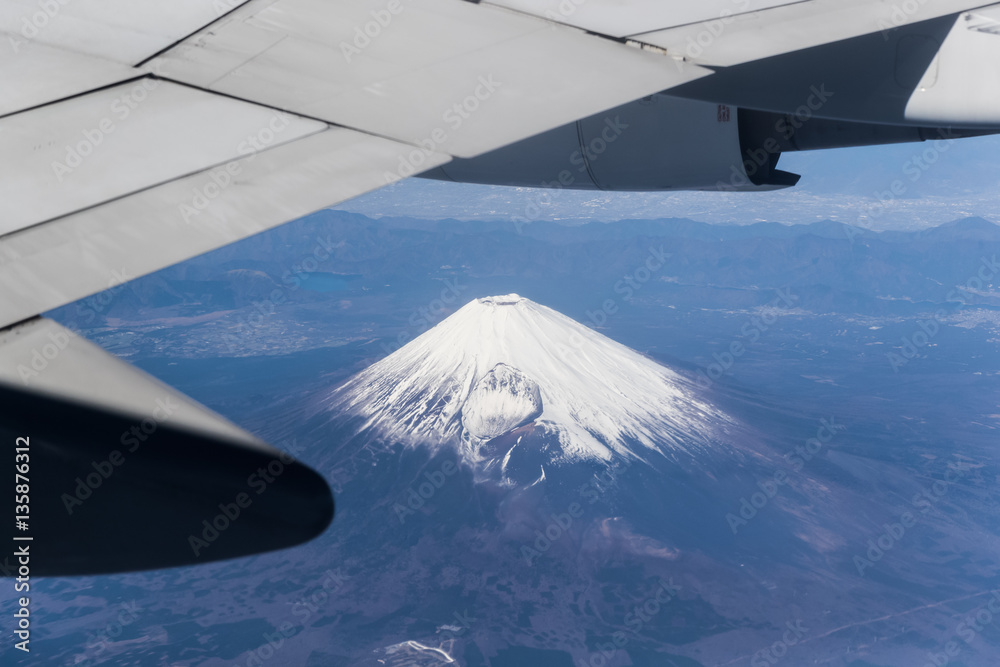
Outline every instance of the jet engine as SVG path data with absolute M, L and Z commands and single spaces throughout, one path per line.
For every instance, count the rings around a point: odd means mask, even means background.
M 636 191 L 705 190 L 759 191 L 792 186 L 798 181 L 798 176 L 774 169 L 780 152 L 745 157 L 741 137 L 739 111 L 734 107 L 657 94 L 558 128 L 471 159 L 458 159 L 424 174 L 425 178 L 487 184 L 570 189 Z
M 421 175 L 425 178 L 471 183 L 528 187 L 623 191 L 711 190 L 716 191 L 767 191 L 794 186 L 801 176 L 776 169 L 782 152 L 910 142 L 991 134 L 987 131 L 943 129 L 863 123 L 816 117 L 816 106 L 804 105 L 792 113 L 768 112 L 657 94 L 569 124 L 471 159 L 457 159 Z

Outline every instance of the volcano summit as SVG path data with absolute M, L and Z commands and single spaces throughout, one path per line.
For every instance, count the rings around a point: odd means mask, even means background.
M 848 428 L 824 445 L 818 427 L 840 421 L 839 415 L 800 415 L 747 387 L 700 387 L 696 381 L 537 303 L 512 294 L 476 299 L 404 347 L 316 398 L 296 421 L 298 431 L 330 443 L 318 466 L 331 471 L 341 505 L 339 522 L 323 557 L 343 560 L 357 581 L 373 582 L 383 606 L 343 601 L 341 623 L 362 635 L 380 623 L 365 645 L 372 656 L 426 660 L 425 646 L 472 667 L 636 666 L 640 667 L 772 664 L 790 645 L 778 643 L 796 618 L 812 632 L 807 650 L 837 633 L 857 632 L 851 641 L 871 641 L 867 625 L 890 617 L 884 599 L 912 596 L 905 609 L 922 609 L 935 580 L 922 574 L 915 583 L 877 578 L 905 548 L 921 554 L 915 525 L 865 576 L 859 576 L 854 559 L 887 529 L 900 536 L 894 507 L 872 509 L 869 490 L 876 484 L 908 498 L 919 486 L 894 463 L 860 456 Z M 451 632 L 453 612 L 466 609 L 488 622 Z M 822 448 L 803 466 L 794 457 L 813 440 Z M 636 627 L 634 610 L 647 603 L 661 605 Z M 946 581 L 950 559 L 942 557 L 932 574 Z M 672 590 L 667 603 L 655 596 Z M 952 536 L 943 522 L 935 529 Z
M 615 455 L 641 460 L 657 454 L 670 459 L 681 453 L 695 455 L 709 446 L 718 430 L 733 423 L 727 415 L 701 398 L 693 381 L 551 309 L 514 294 L 476 299 L 413 341 L 341 385 L 324 402 L 327 410 L 360 418 L 363 427 L 385 441 L 411 446 L 454 447 L 469 463 L 480 463 L 491 456 L 487 443 L 524 427 L 555 437 L 561 460 L 609 460 Z

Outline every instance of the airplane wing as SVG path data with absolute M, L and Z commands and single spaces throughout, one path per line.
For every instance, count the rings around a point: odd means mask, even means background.
M 459 158 L 471 158 L 655 93 L 688 90 L 693 97 L 712 98 L 726 70 L 945 16 L 955 27 L 945 44 L 955 58 L 939 70 L 951 89 L 976 84 L 962 64 L 995 53 L 995 31 L 959 29 L 955 15 L 975 7 L 961 0 L 906 4 L 907 11 L 873 0 L 483 0 L 178 0 L 168 3 L 145 0 L 0 0 L 0 192 L 6 213 L 0 221 L 0 376 L 0 427 L 9 439 L 34 435 L 31 469 L 38 472 L 31 513 L 41 542 L 37 573 L 59 574 L 113 571 L 195 563 L 287 546 L 313 537 L 327 526 L 334 508 L 328 489 L 315 473 L 198 405 L 92 346 L 38 314 Z M 961 113 L 979 123 L 1000 113 L 993 97 L 981 91 L 972 110 L 936 93 L 914 104 L 914 118 L 926 122 Z M 221 520 L 253 475 L 276 460 L 288 474 L 277 476 L 267 500 L 240 507 L 241 519 Z M 68 415 L 91 428 L 86 437 L 54 422 L 53 415 Z M 151 443 L 134 448 L 128 435 L 137 426 Z M 976 16 L 980 28 L 997 12 L 989 7 Z M 184 406 L 160 420 L 166 400 Z M 974 76 L 991 76 L 992 65 L 975 70 Z M 113 524 L 116 509 L 129 525 Z
M 446 162 L 453 155 L 469 157 L 599 111 L 709 74 L 699 66 L 666 66 L 660 56 L 538 19 L 456 0 L 425 0 L 388 7 L 380 0 L 353 2 L 294 0 L 244 2 L 213 22 L 203 9 L 212 3 L 191 1 L 178 5 L 136 0 L 128 2 L 76 2 L 59 7 L 43 26 L 34 28 L 35 2 L 0 2 L 8 12 L 0 26 L 19 46 L 4 55 L 0 67 L 20 99 L 7 101 L 0 122 L 0 192 L 9 212 L 0 224 L 0 327 L 107 288 L 115 271 L 135 278 Z M 47 73 L 69 71 L 65 81 L 48 78 Z M 185 8 L 198 18 L 178 20 Z

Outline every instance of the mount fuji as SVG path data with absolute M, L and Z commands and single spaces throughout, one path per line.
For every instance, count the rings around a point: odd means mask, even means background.
M 886 529 L 885 513 L 873 510 L 867 496 L 873 484 L 902 497 L 912 496 L 915 482 L 891 464 L 844 451 L 856 436 L 834 416 L 801 414 L 754 391 L 718 383 L 705 389 L 690 373 L 664 365 L 529 299 L 510 294 L 473 300 L 421 336 L 337 386 L 315 396 L 288 425 L 304 437 L 329 443 L 316 464 L 327 472 L 338 501 L 338 519 L 322 552 L 371 588 L 355 601 L 346 597 L 330 604 L 337 631 L 357 644 L 354 665 L 459 663 L 475 667 L 640 667 L 774 664 L 767 652 L 795 618 L 809 628 L 852 628 L 861 607 L 882 618 L 882 597 L 909 593 L 890 578 L 861 577 L 852 563 L 859 546 Z M 660 610 L 636 616 L 638 608 Z
M 735 425 L 735 420 L 700 396 L 695 382 L 551 309 L 514 294 L 475 299 L 430 330 L 337 388 L 323 402 L 323 410 L 359 418 L 360 430 L 377 435 L 379 439 L 412 447 L 453 448 L 469 464 L 488 467 L 499 454 L 505 467 L 529 433 L 551 442 L 551 463 L 582 461 L 608 462 L 617 457 L 643 461 L 717 455 L 723 447 L 718 436 Z

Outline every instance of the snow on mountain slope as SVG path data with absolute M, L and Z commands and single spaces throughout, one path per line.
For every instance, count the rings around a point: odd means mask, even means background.
M 539 385 L 518 369 L 499 363 L 479 380 L 471 391 L 462 408 L 462 425 L 472 437 L 487 440 L 501 435 L 538 417 L 543 412 Z
M 610 459 L 613 453 L 642 459 L 655 450 L 669 456 L 672 450 L 694 453 L 709 446 L 719 429 L 733 423 L 724 413 L 699 398 L 692 382 L 634 351 L 549 308 L 513 294 L 474 300 L 427 332 L 336 388 L 324 401 L 324 408 L 364 419 L 362 430 L 371 429 L 382 439 L 411 445 L 454 446 L 472 461 L 478 460 L 480 444 L 530 421 L 557 435 L 566 459 Z

